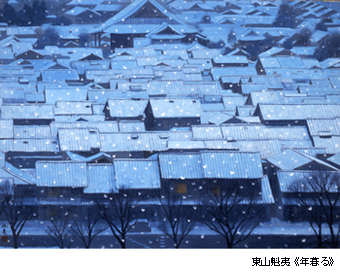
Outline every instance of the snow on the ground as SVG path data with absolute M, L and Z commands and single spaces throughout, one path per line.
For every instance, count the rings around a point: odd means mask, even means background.
M 269 221 L 260 223 L 260 225 L 256 227 L 252 233 L 252 235 L 314 235 L 314 233 L 308 222 L 296 222 L 282 221 L 276 218 L 273 218 Z M 27 222 L 21 234 L 22 235 L 47 235 L 46 231 L 45 231 L 50 224 L 49 221 L 43 221 L 38 220 L 34 221 Z M 190 234 L 193 235 L 216 235 L 216 233 L 204 225 L 199 223 L 194 228 Z M 154 234 L 156 235 L 164 233 L 157 227 L 156 223 L 149 223 L 151 228 L 151 232 L 145 232 L 145 234 Z M 113 235 L 109 229 L 98 235 Z M 323 234 L 325 235 L 329 234 L 329 229 L 325 226 L 323 229 Z M 138 235 L 143 234 L 140 232 L 130 232 L 129 235 Z M 0 221 L 0 225 L 4 224 L 8 225 L 7 221 Z M 7 234 L 11 235 L 10 229 L 7 227 Z M 99 226 L 101 227 L 106 225 L 104 224 Z

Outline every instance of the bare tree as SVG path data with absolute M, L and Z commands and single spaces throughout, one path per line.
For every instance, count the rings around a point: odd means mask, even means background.
M 55 242 L 59 248 L 65 248 L 66 244 L 66 238 L 70 236 L 71 230 L 72 232 L 71 225 L 69 219 L 68 213 L 64 214 L 66 215 L 61 216 L 61 218 L 56 219 L 52 217 L 50 220 L 51 225 L 47 227 L 46 232 Z M 70 244 L 66 247 L 70 247 L 71 242 Z
M 185 197 L 171 190 L 171 188 L 164 188 L 162 192 L 159 195 L 159 200 L 160 204 L 159 209 L 162 216 L 163 217 L 161 221 L 159 226 L 160 230 L 174 242 L 174 246 L 176 249 L 180 247 L 181 244 L 185 238 L 192 230 L 197 222 L 197 214 L 194 208 L 196 206 L 191 203 L 187 203 L 190 205 L 185 205 Z
M 296 194 L 297 203 L 301 208 L 316 236 L 318 243 L 318 247 L 322 247 L 329 246 L 333 248 L 339 247 L 340 237 L 339 203 L 340 197 L 340 176 L 337 172 L 319 171 L 304 176 L 304 178 L 291 184 L 288 189 L 292 192 Z M 324 225 L 326 225 L 329 231 L 330 235 L 329 234 L 330 242 L 326 246 L 324 234 L 323 236 Z
M 80 216 L 78 218 L 74 218 L 73 223 L 71 227 L 71 231 L 73 232 L 77 239 L 86 249 L 90 248 L 93 241 L 98 235 L 107 229 L 107 227 L 99 227 L 98 224 L 100 218 L 94 208 L 88 208 L 84 217 Z
M 236 34 L 233 29 L 231 29 L 228 35 L 228 43 L 230 44 L 234 44 L 236 41 Z
M 210 194 L 206 200 L 202 200 L 202 215 L 203 219 L 202 221 L 208 228 L 224 237 L 226 241 L 228 248 L 233 248 L 237 244 L 247 239 L 255 228 L 261 221 L 263 213 L 263 208 L 256 204 L 259 204 L 258 198 L 253 192 L 253 188 L 245 188 L 234 183 L 230 183 L 227 187 L 222 188 L 218 185 L 212 184 L 209 189 Z
M 297 33 L 296 44 L 298 46 L 308 46 L 311 42 L 312 41 L 311 38 L 312 34 L 313 34 L 311 30 L 307 28 L 302 28 L 298 34 Z
M 0 212 L 5 214 L 5 217 L 10 227 L 12 233 L 13 239 L 13 246 L 16 250 L 18 247 L 18 239 L 21 233 L 21 232 L 28 220 L 32 219 L 36 215 L 35 210 L 35 203 L 29 203 L 25 204 L 24 201 L 28 200 L 28 190 L 23 191 L 21 190 L 15 190 L 16 185 L 12 184 L 8 181 L 4 181 L 6 182 L 0 187 L 0 206 L 1 204 Z
M 118 194 L 114 194 L 110 196 L 109 203 L 105 204 L 101 204 L 97 202 L 98 213 L 102 220 L 106 222 L 112 233 L 119 243 L 122 248 L 126 248 L 126 236 L 130 230 L 134 227 L 137 222 L 136 216 L 136 207 L 137 209 L 139 195 L 136 192 L 122 189 Z
M 42 35 L 43 35 L 44 31 L 42 27 L 36 27 L 34 31 L 37 35 L 38 40 Z
M 14 183 L 9 181 L 10 180 L 5 180 L 0 182 L 0 205 L 1 203 L 0 209 L 0 213 L 1 215 L 5 208 L 5 203 L 9 202 L 13 197 L 14 193 Z

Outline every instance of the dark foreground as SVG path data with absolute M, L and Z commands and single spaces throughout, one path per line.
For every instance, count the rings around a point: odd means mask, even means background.
M 316 240 L 314 236 L 308 236 L 298 235 L 294 236 L 288 235 L 252 235 L 243 242 L 238 244 L 235 248 L 315 248 Z M 127 248 L 151 248 L 155 249 L 168 248 L 174 248 L 171 240 L 163 235 L 155 234 L 135 234 L 133 235 L 129 235 L 127 241 Z M 211 248 L 226 248 L 226 244 L 220 236 L 214 235 L 207 235 L 203 236 L 195 235 L 190 235 L 181 243 L 181 248 L 191 249 L 196 248 L 204 249 Z M 48 236 L 36 236 L 24 235 L 19 237 L 19 248 L 58 248 L 52 238 Z M 101 235 L 103 236 L 96 237 L 91 246 L 91 248 L 120 248 L 118 242 L 111 236 Z M 73 240 L 70 245 L 69 241 L 67 244 L 69 248 L 84 248 L 77 240 Z M 12 237 L 9 235 L 9 243 L 4 243 L 0 241 L 0 246 L 3 248 L 13 248 Z

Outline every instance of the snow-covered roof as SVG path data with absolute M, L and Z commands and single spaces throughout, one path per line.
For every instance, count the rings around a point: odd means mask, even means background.
M 99 4 L 101 5 L 97 5 L 93 10 L 97 12 L 117 12 L 121 10 L 122 9 L 122 5 L 118 4 Z
M 219 68 L 215 67 L 211 69 L 211 74 L 214 80 L 218 80 L 223 76 L 241 76 L 244 78 L 247 76 L 251 77 L 252 76 L 257 74 L 256 69 L 253 67 L 231 67 L 225 68 L 227 67 Z
M 115 178 L 116 188 L 119 189 L 160 189 L 161 187 L 160 176 L 159 171 L 158 160 L 126 159 L 114 159 Z
M 266 121 L 275 120 L 304 120 L 312 118 L 333 118 L 339 116 L 340 109 L 340 105 L 336 104 L 322 104 L 314 103 L 312 104 L 296 104 L 286 105 L 264 104 L 258 104 L 257 108 L 259 109 L 254 112 L 258 112 L 261 114 L 261 118 Z
M 58 135 L 60 146 L 61 151 L 85 151 L 83 152 L 89 151 L 93 148 L 99 148 L 100 146 L 99 138 L 97 129 L 92 128 L 59 128 L 58 131 Z M 94 133 L 94 135 L 90 134 Z
M 338 58 L 329 58 L 325 60 L 321 62 L 320 62 L 322 69 L 323 69 L 340 68 L 340 59 Z
M 233 55 L 231 56 L 219 56 L 213 57 L 213 62 L 216 64 L 224 65 L 222 64 L 231 65 L 235 65 L 233 64 L 239 65 L 248 66 L 248 61 L 247 57 L 243 56 L 237 56 Z
M 67 35 L 62 37 L 63 40 L 79 40 L 79 37 L 73 34 L 71 30 Z
M 323 171 L 325 172 L 315 171 L 302 171 L 298 170 L 300 171 L 278 171 L 277 174 L 279 184 L 281 192 L 288 193 L 295 193 L 297 192 L 293 189 L 297 189 L 293 184 L 300 183 L 304 184 L 304 187 L 300 186 L 297 188 L 303 188 L 303 191 L 299 191 L 302 192 L 307 192 L 311 193 L 316 191 L 311 188 L 311 186 L 305 181 L 311 178 L 316 176 L 314 175 L 319 175 L 322 180 L 322 174 L 330 174 L 329 179 L 330 177 L 329 182 L 331 182 L 332 177 L 336 177 L 340 174 L 336 172 Z M 329 192 L 332 193 L 337 193 L 338 191 L 337 187 L 337 183 L 333 183 L 335 184 L 329 186 Z
M 277 167 L 281 170 L 297 170 L 302 167 L 305 167 L 310 164 L 314 162 L 314 163 L 319 165 L 318 169 L 314 170 L 319 170 L 321 169 L 326 170 L 337 171 L 338 169 L 329 164 L 314 157 L 310 156 L 306 154 L 300 153 L 291 149 L 287 149 L 267 159 L 268 161 L 269 162 Z M 318 168 L 315 165 L 314 168 Z
M 37 186 L 50 187 L 80 187 L 82 188 L 87 187 L 87 174 L 86 176 L 87 168 L 85 162 L 65 161 L 36 161 L 36 182 Z
M 179 179 L 183 180 L 190 179 L 208 179 L 212 178 L 227 179 L 244 179 L 261 178 L 263 177 L 261 160 L 260 161 L 259 153 L 241 152 L 203 151 L 202 152 L 185 154 L 177 153 L 166 153 L 160 154 L 159 159 L 162 178 L 167 179 Z
M 72 16 L 77 16 L 85 12 L 89 12 L 95 14 L 99 16 L 101 16 L 101 14 L 93 10 L 83 7 L 78 6 L 74 8 L 66 12 L 65 11 L 65 15 Z
M 313 136 L 312 139 L 315 147 L 323 148 L 327 149 L 326 150 L 325 154 L 330 154 L 334 155 L 335 154 L 340 153 L 340 137 L 338 136 L 327 137 Z
M 98 5 L 104 2 L 104 0 L 71 0 L 70 2 L 65 5 L 70 6 L 87 6 Z
M 153 0 L 136 0 L 129 5 L 113 17 L 105 22 L 100 26 L 96 28 L 94 32 L 105 32 L 116 33 L 115 29 L 118 28 L 118 23 L 119 25 L 120 31 L 117 32 L 120 33 L 125 30 L 122 27 L 127 20 L 127 19 L 131 19 L 128 23 L 128 25 L 134 25 L 133 29 L 134 29 L 136 33 L 148 33 L 153 29 L 149 29 L 150 25 L 160 24 L 163 22 L 167 22 L 173 25 L 180 25 L 184 33 L 190 33 L 197 32 L 196 28 L 188 25 L 183 22 L 178 18 L 157 2 Z M 150 14 L 146 14 L 147 12 L 151 12 L 157 15 L 151 18 Z M 142 20 L 143 25 L 139 25 L 139 18 L 144 18 L 143 22 Z M 137 19 L 132 16 L 135 15 Z M 140 30 L 136 28 L 141 27 Z
M 50 82 L 57 82 L 71 80 L 75 81 L 79 80 L 79 75 L 77 71 L 75 70 L 70 69 L 66 70 L 62 69 L 59 69 L 55 70 L 47 70 L 41 71 L 41 73 L 43 81 Z
M 91 115 L 93 114 L 92 107 L 93 102 L 85 100 L 81 101 L 82 100 L 74 101 L 67 101 L 59 100 L 55 102 L 55 107 L 54 109 L 55 115 Z
M 13 120 L 11 119 L 0 119 L 0 139 L 13 139 L 14 137 L 13 124 Z
M 53 119 L 54 117 L 54 110 L 53 105 L 26 105 L 20 104 L 22 105 L 3 105 L 1 106 L 2 112 L 1 118 L 6 119 Z
M 263 177 L 262 165 L 261 160 L 259 153 L 237 152 L 224 152 L 220 151 L 210 152 L 205 151 L 201 152 L 203 169 L 205 178 L 209 178 L 232 179 L 254 179 Z
M 107 105 L 109 109 L 110 116 L 113 118 L 135 118 L 144 116 L 144 114 L 146 107 L 148 103 L 148 100 L 120 99 L 112 99 L 108 100 Z
M 200 179 L 204 178 L 202 159 L 200 153 L 185 154 L 175 153 L 163 153 L 159 155 L 159 162 L 161 175 L 163 179 L 180 179 L 184 180 L 189 179 Z
M 328 119 L 307 119 L 307 124 L 309 132 L 311 136 L 340 136 L 340 118 L 331 119 L 327 118 Z
M 73 87 L 69 86 L 71 87 L 62 88 L 62 89 L 58 88 L 54 88 L 46 87 L 45 90 L 45 99 L 47 104 L 55 104 L 55 102 L 60 101 L 79 101 L 86 100 L 87 96 L 87 90 L 86 88 L 78 87 Z
M 26 173 L 15 167 L 11 164 L 7 162 L 5 162 L 5 158 L 4 153 L 0 153 L 0 175 L 1 179 L 6 180 L 10 180 L 15 184 L 19 185 L 23 185 L 36 184 L 36 178 Z
M 335 164 L 340 167 L 340 153 L 338 153 L 328 158 L 327 159 L 328 162 Z
M 0 47 L 0 60 L 14 60 L 14 54 L 11 48 L 4 48 Z
M 255 106 L 259 103 L 269 103 L 276 104 L 280 103 L 278 93 L 275 91 L 267 91 L 263 92 L 253 91 L 255 92 L 250 92 L 249 95 L 248 100 L 251 105 Z
M 51 138 L 52 136 L 51 131 L 49 126 L 45 125 L 15 125 L 14 127 L 13 125 L 14 138 Z
M 85 194 L 113 193 L 117 193 L 118 191 L 116 187 L 115 180 L 114 169 L 113 164 L 91 163 L 93 164 L 87 164 L 87 187 L 83 189 Z
M 150 99 L 150 103 L 153 115 L 156 118 L 187 118 L 185 117 L 192 118 L 199 118 L 201 114 L 201 106 L 199 100 L 191 99 Z
M 100 135 L 101 147 L 101 152 L 129 152 L 152 151 L 163 151 L 167 150 L 167 139 L 163 139 L 159 137 L 159 133 L 149 132 L 144 132 L 138 133 L 135 132 L 131 133 L 109 133 L 111 134 L 106 133 Z
M 274 139 L 285 140 L 299 140 L 301 141 L 310 139 L 306 127 L 302 126 L 287 127 L 281 126 L 273 127 L 261 125 L 252 125 L 232 124 L 234 125 L 226 124 L 222 124 L 221 127 L 223 135 L 223 138 L 227 139 L 228 137 L 232 139 L 242 140 L 257 139 L 269 139 L 276 140 Z
M 197 10 L 210 11 L 214 11 L 214 8 L 208 4 L 210 2 L 197 1 L 193 1 L 191 2 L 187 2 L 185 3 L 181 6 L 176 9 L 184 11 L 193 10 Z

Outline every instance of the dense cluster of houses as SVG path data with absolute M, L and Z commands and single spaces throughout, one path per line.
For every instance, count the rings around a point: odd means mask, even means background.
M 30 197 L 35 204 L 47 207 L 47 213 L 57 206 L 78 206 L 90 204 L 106 195 L 126 190 L 138 190 L 152 194 L 166 187 L 173 187 L 177 193 L 186 196 L 189 205 L 209 194 L 207 184 L 215 182 L 221 185 L 234 182 L 250 187 L 257 196 L 258 204 L 267 207 L 267 215 L 289 219 L 296 203 L 289 184 L 316 171 L 340 171 L 340 58 L 330 58 L 320 62 L 312 57 L 315 47 L 333 31 L 339 30 L 339 16 L 337 12 L 316 2 L 304 1 L 290 3 L 305 10 L 299 17 L 302 25 L 315 25 L 326 16 L 332 17 L 328 32 L 314 31 L 309 47 L 294 46 L 291 50 L 280 47 L 287 37 L 292 37 L 298 30 L 271 26 L 279 8 L 280 2 L 246 1 L 174 1 L 160 4 L 154 0 L 137 0 L 122 9 L 120 4 L 112 4 L 107 1 L 72 1 L 65 15 L 74 16 L 74 22 L 87 21 L 99 22 L 104 13 L 109 18 L 90 33 L 94 37 L 90 47 L 79 47 L 79 38 L 75 31 L 67 31 L 63 38 L 63 47 L 49 45 L 42 49 L 35 49 L 34 45 L 38 38 L 34 27 L 17 27 L 0 25 L 0 185 L 6 181 L 36 191 Z M 266 32 L 276 38 L 279 45 L 262 52 L 256 61 L 250 60 L 249 53 L 239 47 L 225 55 L 224 48 L 209 48 L 208 42 L 222 38 L 228 47 L 227 37 L 230 29 L 235 32 L 236 40 L 245 45 L 262 41 Z M 210 16 L 212 23 L 197 24 L 206 13 Z M 104 57 L 104 46 L 112 48 L 112 53 Z M 155 199 L 151 196 L 144 205 L 155 205 Z

